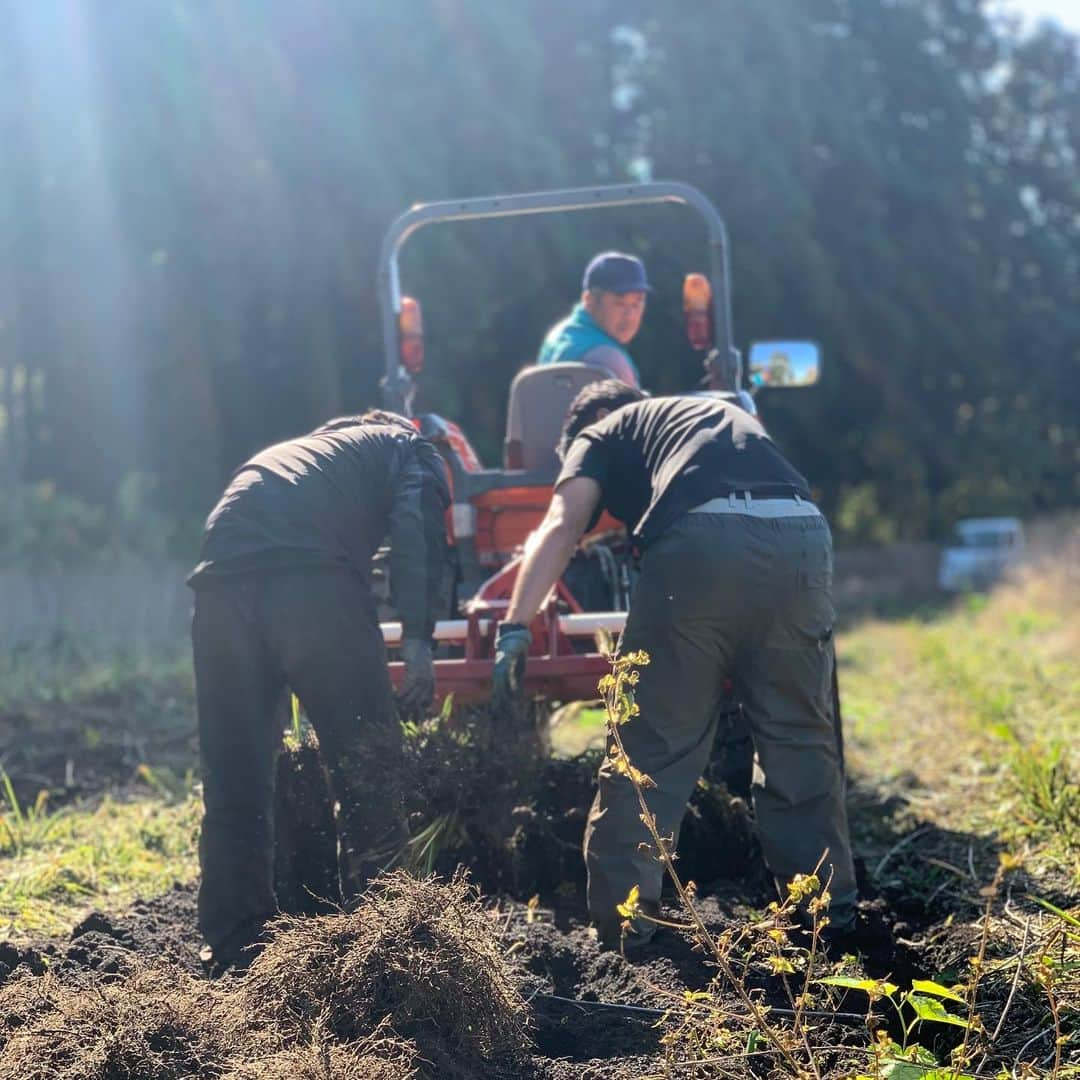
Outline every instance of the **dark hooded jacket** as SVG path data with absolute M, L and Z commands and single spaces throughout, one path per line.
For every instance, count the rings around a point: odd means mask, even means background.
M 392 598 L 407 637 L 431 637 L 446 558 L 444 516 L 450 497 L 445 467 L 436 450 L 405 420 L 392 414 L 375 413 L 333 420 L 305 436 L 264 449 L 238 469 L 206 522 L 200 561 L 187 580 L 196 590 L 231 576 L 311 566 L 344 568 L 370 580 L 371 560 L 385 538 L 389 537 Z

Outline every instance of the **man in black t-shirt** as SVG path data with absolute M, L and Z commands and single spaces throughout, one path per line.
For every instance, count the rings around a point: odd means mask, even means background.
M 406 680 L 398 703 L 409 712 L 426 708 L 435 692 L 431 640 L 445 557 L 444 513 L 450 501 L 446 473 L 438 453 L 402 417 L 379 412 L 334 420 L 308 435 L 264 450 L 240 468 L 207 520 L 200 561 L 188 580 L 196 594 L 192 630 L 205 813 L 200 840 L 199 926 L 207 943 L 203 961 L 216 970 L 248 962 L 266 920 L 276 912 L 273 879 L 274 760 L 282 734 L 283 706 L 289 689 L 299 698 L 315 730 L 336 800 L 342 893 L 346 899 L 357 892 L 406 838 L 400 775 L 401 738 L 370 579 L 370 561 L 386 535 L 390 539 L 392 600 L 402 621 Z
M 641 713 L 620 731 L 630 760 L 657 784 L 647 797 L 661 835 L 677 838 L 686 803 L 710 756 L 718 700 L 725 679 L 731 678 L 749 721 L 756 752 L 753 801 L 765 859 L 781 888 L 798 873 L 810 874 L 826 852 L 822 880 L 831 876 L 831 935 L 841 938 L 854 925 L 856 888 L 845 807 L 843 772 L 832 707 L 833 622 L 831 533 L 811 499 L 806 481 L 783 457 L 756 420 L 733 403 L 711 398 L 643 398 L 640 392 L 615 381 L 586 387 L 570 407 L 560 451 L 564 464 L 545 520 L 523 563 L 497 642 L 494 694 L 497 708 L 514 708 L 531 636 L 527 628 L 565 568 L 581 536 L 605 508 L 626 523 L 643 557 L 620 649 L 649 653 L 635 696 Z M 603 942 L 619 942 L 621 920 L 614 909 L 637 884 L 643 911 L 658 913 L 663 871 L 658 861 L 637 847 L 646 839 L 634 790 L 607 759 L 585 832 L 589 911 Z M 656 923 L 638 918 L 628 945 L 648 941 Z

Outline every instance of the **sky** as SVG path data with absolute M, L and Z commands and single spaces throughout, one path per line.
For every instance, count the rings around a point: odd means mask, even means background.
M 1004 0 L 1001 6 L 1006 9 L 1012 8 L 1031 22 L 1043 17 L 1050 17 L 1058 21 L 1071 31 L 1080 33 L 1080 0 Z

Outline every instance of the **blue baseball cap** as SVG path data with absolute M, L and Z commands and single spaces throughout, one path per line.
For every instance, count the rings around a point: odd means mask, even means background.
M 587 290 L 600 290 L 620 294 L 635 292 L 653 292 L 647 280 L 643 262 L 635 256 L 615 251 L 599 253 L 588 263 L 583 280 L 583 288 Z

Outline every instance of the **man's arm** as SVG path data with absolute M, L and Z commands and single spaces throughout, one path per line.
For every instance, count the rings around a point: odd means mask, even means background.
M 544 520 L 537 532 L 520 568 L 505 621 L 527 625 L 536 615 L 548 594 L 567 566 L 600 501 L 601 489 L 595 480 L 585 476 L 577 476 L 563 483 L 555 492 Z
M 389 522 L 391 601 L 401 619 L 404 638 L 430 640 L 435 620 L 434 608 L 445 563 L 445 535 L 442 519 L 442 508 L 425 469 L 414 455 L 409 455 L 404 463 L 396 488 Z
M 402 622 L 401 657 L 405 665 L 405 678 L 397 697 L 399 707 L 408 714 L 423 714 L 429 707 L 436 693 L 431 640 L 434 628 L 436 601 L 445 560 L 443 517 L 445 498 L 440 494 L 435 476 L 418 459 L 419 450 L 406 458 L 397 484 L 390 516 L 390 542 L 391 598 Z

